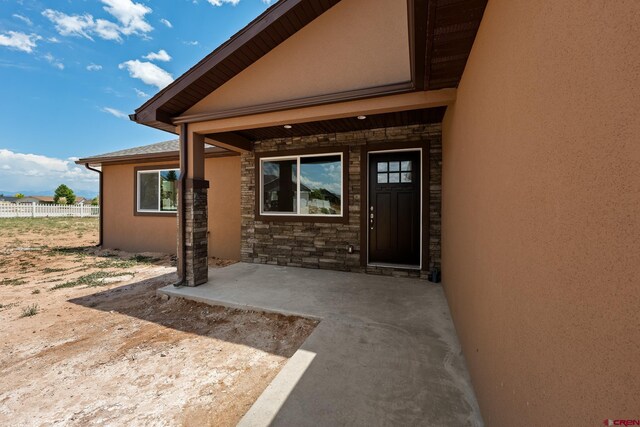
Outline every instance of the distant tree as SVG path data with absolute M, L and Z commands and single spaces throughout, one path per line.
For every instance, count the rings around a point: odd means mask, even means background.
M 166 180 L 172 182 L 177 180 L 177 175 L 175 170 L 171 170 L 167 172 Z
M 75 203 L 76 197 L 74 193 L 70 188 L 63 184 L 62 184 L 54 191 L 54 202 L 57 204 L 68 204 L 70 205 Z
M 19 199 L 23 198 L 25 197 L 23 193 L 17 193 L 13 196 Z
M 94 206 L 98 206 L 99 204 L 99 197 L 96 197 L 91 200 L 91 205 Z

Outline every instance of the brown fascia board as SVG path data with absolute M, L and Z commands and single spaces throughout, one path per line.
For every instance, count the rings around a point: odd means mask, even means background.
M 149 124 L 154 127 L 150 122 L 159 122 L 171 124 L 170 119 L 161 109 L 162 105 L 169 101 L 220 63 L 238 50 L 255 37 L 302 3 L 309 2 L 321 2 L 321 0 L 280 0 L 251 22 L 245 27 L 187 71 L 172 83 L 163 89 L 153 97 L 138 108 L 130 118 L 140 124 Z M 319 6 L 320 11 L 325 9 Z
M 154 162 L 171 161 L 175 161 L 179 159 L 179 151 L 172 151 L 170 152 L 153 153 L 143 154 L 137 154 L 122 156 L 82 158 L 74 162 L 77 164 L 82 165 L 88 164 L 94 166 L 100 166 L 105 165 L 145 163 Z M 235 156 L 240 154 L 235 152 L 219 148 L 214 147 L 212 148 L 205 149 L 205 158 Z

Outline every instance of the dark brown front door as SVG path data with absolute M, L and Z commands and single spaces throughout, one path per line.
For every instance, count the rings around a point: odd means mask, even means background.
M 420 151 L 409 151 L 407 152 L 371 153 L 369 159 L 369 206 L 368 217 L 369 239 L 369 263 L 376 263 L 418 266 L 420 262 L 420 191 Z

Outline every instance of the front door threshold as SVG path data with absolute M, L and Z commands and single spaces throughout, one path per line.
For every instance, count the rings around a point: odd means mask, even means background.
M 402 269 L 413 270 L 420 270 L 422 266 L 418 265 L 397 264 L 385 263 L 369 263 L 368 262 L 367 267 L 388 268 Z

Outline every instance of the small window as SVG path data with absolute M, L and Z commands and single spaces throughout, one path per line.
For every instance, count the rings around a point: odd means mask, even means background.
M 165 212 L 169 213 L 177 211 L 177 188 L 178 170 L 173 169 L 167 170 L 139 171 L 137 175 L 137 187 L 138 191 L 137 198 L 137 208 L 138 212 Z
M 389 162 L 377 162 L 377 184 L 410 183 L 413 181 L 412 168 L 412 161 L 393 161 Z
M 261 159 L 260 165 L 261 189 L 261 214 L 266 215 L 328 216 L 342 217 L 343 213 L 343 190 L 342 186 L 343 172 L 343 160 L 341 152 L 334 154 L 310 155 Z

